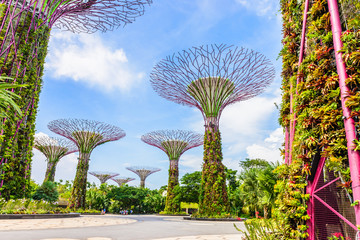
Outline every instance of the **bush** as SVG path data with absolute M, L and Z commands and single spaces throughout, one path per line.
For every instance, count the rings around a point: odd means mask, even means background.
M 48 181 L 46 182 L 44 182 L 43 185 L 37 188 L 32 198 L 36 200 L 44 200 L 50 202 L 54 202 L 58 200 L 59 194 L 57 190 L 56 185 L 54 182 Z

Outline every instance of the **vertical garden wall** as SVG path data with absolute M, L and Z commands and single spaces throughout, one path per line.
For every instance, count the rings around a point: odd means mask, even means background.
M 331 237 L 334 232 L 340 232 L 345 237 L 355 237 L 356 227 L 353 205 L 356 205 L 358 199 L 353 199 L 346 135 L 344 124 L 343 110 L 336 62 L 328 1 L 324 0 L 303 1 L 287 0 L 280 1 L 283 20 L 283 48 L 280 54 L 283 62 L 282 73 L 282 101 L 279 120 L 284 129 L 286 142 L 284 151 L 285 159 L 290 164 L 281 166 L 277 170 L 282 177 L 282 181 L 277 184 L 276 189 L 280 194 L 277 203 L 279 211 L 278 215 L 287 229 L 288 239 L 298 239 L 302 238 L 321 239 Z M 348 76 L 346 83 L 350 90 L 343 96 L 346 107 L 350 108 L 351 112 L 349 117 L 355 121 L 355 129 L 359 130 L 360 100 L 360 2 L 353 0 L 338 1 L 342 26 L 343 56 Z M 356 151 L 360 150 L 360 143 L 356 140 L 351 144 L 351 150 Z M 303 60 L 299 59 L 301 52 L 301 33 L 304 32 L 303 53 Z M 327 205 L 322 211 L 324 224 L 320 224 L 319 209 Z M 308 17 L 304 30 L 302 32 L 304 16 Z M 308 12 L 304 14 L 304 9 L 308 2 Z M 335 200 L 330 202 L 330 198 Z

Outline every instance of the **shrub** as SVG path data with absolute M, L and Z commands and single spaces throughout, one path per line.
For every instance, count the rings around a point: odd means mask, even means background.
M 54 182 L 48 181 L 46 182 L 44 182 L 43 185 L 37 188 L 32 198 L 36 200 L 44 200 L 50 202 L 54 202 L 58 200 L 59 194 L 56 188 L 56 184 Z

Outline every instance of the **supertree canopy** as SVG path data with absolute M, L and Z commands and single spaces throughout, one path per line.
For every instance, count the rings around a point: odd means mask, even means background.
M 87 176 L 91 152 L 96 147 L 107 142 L 118 140 L 124 137 L 125 133 L 121 128 L 101 122 L 81 119 L 60 119 L 52 121 L 48 124 L 48 128 L 52 131 L 67 138 L 75 143 L 79 151 L 79 159 L 77 169 L 69 202 L 69 206 L 73 208 L 81 208 L 85 207 L 86 188 Z
M 207 45 L 191 48 L 170 56 L 156 64 L 150 75 L 152 87 L 161 96 L 173 102 L 198 108 L 203 115 L 205 122 L 204 151 L 204 160 L 202 170 L 202 176 L 199 213 L 204 216 L 213 216 L 220 212 L 228 212 L 229 208 L 226 186 L 224 168 L 222 161 L 222 151 L 219 127 L 219 119 L 224 108 L 233 103 L 249 99 L 263 92 L 275 77 L 275 71 L 271 62 L 261 54 L 248 49 L 220 44 L 222 45 Z
M 42 82 L 44 63 L 47 52 L 47 47 L 51 28 L 55 27 L 60 29 L 77 33 L 92 33 L 98 31 L 103 32 L 114 29 L 132 22 L 139 16 L 143 14 L 145 5 L 151 4 L 153 0 L 58 0 L 54 1 L 46 0 L 2 0 L 0 4 L 0 75 L 11 77 L 10 83 L 27 84 L 25 88 L 17 88 L 13 91 L 21 97 L 16 102 L 22 111 L 22 115 L 16 114 L 13 122 L 6 119 L 3 122 L 3 129 L 0 140 L 0 187 L 0 193 L 2 197 L 8 198 L 12 197 L 20 198 L 30 194 L 29 189 L 31 166 L 31 160 L 35 129 L 35 121 Z
M 119 186 L 120 187 L 124 184 L 125 184 L 131 181 L 135 180 L 135 178 L 123 177 L 116 176 L 118 177 L 112 177 L 111 180 L 115 181 Z
M 47 167 L 45 175 L 44 182 L 49 181 L 54 181 L 55 177 L 56 166 L 60 159 L 65 156 L 72 153 L 79 151 L 76 146 L 73 142 L 66 139 L 55 138 L 44 135 L 45 136 L 35 136 L 34 147 L 45 155 L 47 163 Z
M 148 176 L 152 174 L 161 170 L 162 169 L 150 167 L 139 166 L 135 166 L 133 167 L 127 167 L 128 170 L 131 171 L 140 177 L 140 186 L 141 188 L 145 188 L 145 181 Z
M 165 212 L 171 213 L 175 213 L 180 212 L 180 203 L 176 188 L 179 184 L 179 170 L 178 165 L 180 156 L 186 151 L 192 148 L 199 146 L 203 144 L 203 135 L 195 133 L 191 131 L 175 130 L 160 130 L 158 131 L 154 131 L 146 134 L 141 137 L 141 140 L 148 144 L 156 147 L 162 150 L 168 155 L 170 163 L 169 172 L 169 176 L 165 208 Z
M 95 172 L 89 172 L 89 174 L 94 176 L 100 180 L 101 184 L 103 184 L 108 180 L 119 175 L 118 173 L 104 172 L 97 171 Z

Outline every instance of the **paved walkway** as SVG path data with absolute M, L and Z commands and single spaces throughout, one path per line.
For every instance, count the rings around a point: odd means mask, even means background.
M 108 218 L 97 216 L 80 216 L 82 217 L 70 218 L 65 218 L 43 219 L 12 219 L 0 220 L 0 231 L 25 230 L 45 229 L 64 228 L 80 228 L 84 227 L 107 226 L 112 225 L 127 224 L 136 222 L 136 220 L 124 218 Z M 90 240 L 95 240 L 94 238 Z
M 130 215 L 126 216 L 112 215 L 104 216 L 82 216 L 77 218 L 51 219 L 18 219 L 0 220 L 0 240 L 30 239 L 39 240 L 124 240 L 141 240 L 145 239 L 152 240 L 241 240 L 243 235 L 236 231 L 232 223 L 226 222 L 216 222 L 194 221 L 183 220 L 182 217 L 168 217 L 149 215 Z M 235 224 L 243 230 L 243 224 L 240 222 Z

